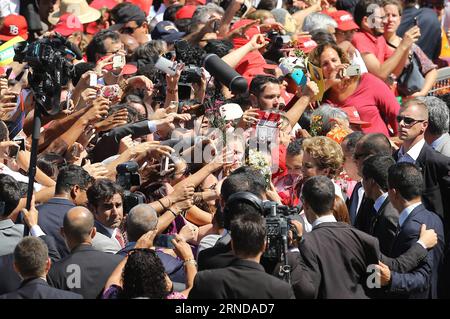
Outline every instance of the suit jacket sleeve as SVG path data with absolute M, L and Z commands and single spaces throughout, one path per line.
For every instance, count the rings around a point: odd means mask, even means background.
M 381 254 L 380 260 L 389 267 L 391 271 L 394 271 L 400 273 L 406 273 L 414 269 L 419 266 L 422 261 L 427 257 L 428 251 L 421 244 L 417 243 L 410 247 L 405 253 L 396 258 L 391 258 Z
M 103 135 L 96 145 L 93 150 L 93 162 L 99 162 L 113 155 L 117 154 L 119 147 L 119 143 L 122 138 L 128 135 L 132 135 L 133 137 L 137 137 L 145 135 L 152 133 L 148 126 L 148 120 L 128 124 L 120 127 L 115 128 Z
M 390 292 L 402 294 L 407 294 L 415 292 L 421 292 L 428 288 L 431 279 L 432 259 L 432 254 L 428 254 L 428 256 L 419 268 L 411 272 L 405 273 L 391 272 L 391 283 L 388 289 Z
M 39 237 L 41 239 L 45 242 L 48 248 L 48 254 L 51 259 L 52 263 L 53 262 L 60 260 L 61 258 L 60 254 L 57 248 L 55 240 L 53 237 L 53 236 L 48 235 L 44 235 Z
M 295 273 L 292 274 L 292 284 L 295 295 L 297 299 L 316 299 L 318 296 L 319 288 L 321 281 L 321 272 L 318 264 L 317 257 L 313 253 L 306 243 L 307 239 L 306 239 L 301 243 L 299 245 L 300 253 L 298 257 L 298 264 Z

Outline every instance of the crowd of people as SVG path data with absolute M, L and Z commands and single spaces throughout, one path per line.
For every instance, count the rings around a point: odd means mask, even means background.
M 163 299 L 272 299 L 409 298 L 431 299 L 450 298 L 450 169 L 449 100 L 445 90 L 433 97 L 438 71 L 449 64 L 450 2 L 439 0 L 112 0 L 0 0 L 0 299 L 121 299 L 140 298 Z

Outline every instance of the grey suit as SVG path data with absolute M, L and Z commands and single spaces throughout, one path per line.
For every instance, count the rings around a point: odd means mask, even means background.
M 449 133 L 445 133 L 442 141 L 435 149 L 435 150 L 445 156 L 450 157 L 450 135 Z
M 9 254 L 13 252 L 15 248 L 19 241 L 23 238 L 24 230 L 24 226 L 20 224 L 16 224 L 10 219 L 6 219 L 4 220 L 0 220 L 0 256 Z
M 115 254 L 123 248 L 120 245 L 114 238 L 111 238 L 111 235 L 108 229 L 105 228 L 102 224 L 97 221 L 95 221 L 95 225 L 97 232 L 94 238 L 93 237 L 92 247 L 97 250 L 103 252 Z

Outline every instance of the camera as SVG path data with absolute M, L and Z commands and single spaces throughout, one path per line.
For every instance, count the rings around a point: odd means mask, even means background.
M 124 210 L 124 214 L 126 214 L 136 205 L 145 203 L 146 198 L 145 195 L 139 192 L 131 192 L 130 190 L 132 186 L 140 186 L 140 176 L 138 173 L 139 166 L 135 161 L 130 161 L 121 164 L 116 167 L 117 177 L 116 181 L 120 186 L 124 188 L 123 203 Z
M 267 33 L 267 37 L 269 40 L 272 49 L 280 49 L 287 45 L 291 42 L 291 37 L 287 35 L 283 35 L 276 31 L 272 30 Z
M 14 47 L 15 54 L 14 61 L 21 63 L 28 63 L 33 72 L 28 74 L 28 82 L 32 89 L 38 105 L 42 106 L 42 111 L 49 115 L 56 115 L 59 111 L 60 94 L 62 86 L 66 85 L 74 74 L 74 66 L 71 61 L 67 56 L 70 55 L 74 58 L 81 59 L 82 55 L 76 47 L 66 39 L 57 33 L 52 37 L 45 37 L 30 44 L 23 42 L 17 43 Z
M 294 233 L 294 238 L 298 237 L 296 230 L 296 228 L 291 225 L 291 221 L 296 215 L 298 216 L 302 208 L 296 207 L 291 207 L 279 204 L 277 202 L 269 201 L 265 201 L 263 204 L 263 215 L 266 221 L 267 241 L 267 245 L 266 250 L 263 255 L 265 258 L 273 260 L 281 260 L 284 253 L 284 249 L 287 248 L 288 231 L 290 230 Z

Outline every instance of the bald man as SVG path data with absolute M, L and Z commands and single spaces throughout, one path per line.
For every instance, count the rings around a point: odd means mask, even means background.
M 398 162 L 409 162 L 419 166 L 423 175 L 425 184 L 425 189 L 422 198 L 424 206 L 429 210 L 438 214 L 443 218 L 445 234 L 447 236 L 450 229 L 450 206 L 447 201 L 450 196 L 450 158 L 439 153 L 427 144 L 424 138 L 426 130 L 428 126 L 428 110 L 424 102 L 418 99 L 412 99 L 404 103 L 397 118 L 399 125 L 398 131 L 399 139 L 403 141 L 403 146 L 393 155 Z
M 61 231 L 71 254 L 53 265 L 48 275 L 48 282 L 53 287 L 81 294 L 86 299 L 92 299 L 97 298 L 101 292 L 107 280 L 117 265 L 123 258 L 122 256 L 110 254 L 95 250 L 92 246 L 92 241 L 96 233 L 93 214 L 86 207 L 76 206 L 68 211 L 65 215 Z
M 136 243 L 141 236 L 150 231 L 154 231 L 157 232 L 158 216 L 156 212 L 152 206 L 148 204 L 139 204 L 132 208 L 126 217 L 126 228 L 128 243 L 125 248 L 116 253 L 119 255 L 126 256 L 128 252 L 135 248 Z M 174 284 L 174 288 L 180 291 L 184 290 L 185 274 L 182 261 L 160 250 L 157 250 L 157 255 L 161 260 L 166 272 Z M 158 247 L 158 242 L 167 243 L 174 237 L 162 234 L 158 236 L 153 246 Z M 185 230 L 181 229 L 180 234 L 182 235 Z

